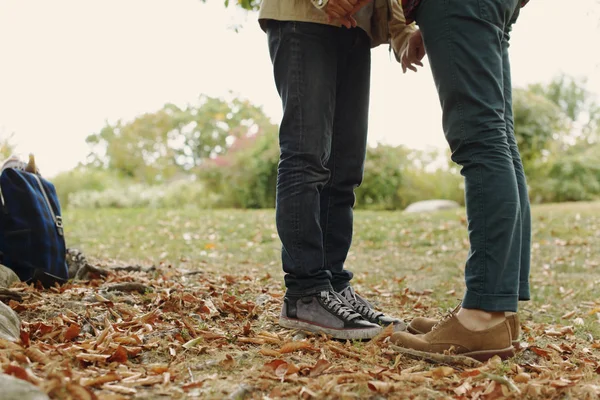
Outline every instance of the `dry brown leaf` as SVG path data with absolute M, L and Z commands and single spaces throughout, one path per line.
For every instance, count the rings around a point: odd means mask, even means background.
M 535 346 L 533 346 L 529 347 L 529 349 L 538 355 L 548 360 L 551 359 L 551 355 L 549 351 L 545 350 Z
M 473 387 L 469 381 L 464 381 L 461 385 L 453 389 L 454 393 L 459 396 L 464 396 L 471 391 Z
M 558 330 L 552 329 L 546 330 L 544 333 L 549 336 L 556 337 L 562 337 L 568 335 L 570 335 L 574 333 L 573 327 L 571 326 L 567 326 Z
M 163 383 L 164 378 L 162 375 L 156 375 L 152 376 L 149 376 L 145 378 L 140 379 L 131 381 L 127 381 L 123 380 L 122 385 L 131 387 L 144 386 L 150 386 Z
M 443 366 L 432 369 L 430 372 L 430 376 L 434 378 L 439 379 L 449 376 L 455 373 L 455 371 L 452 367 L 446 366 Z
M 570 386 L 575 385 L 575 382 L 572 381 L 564 378 L 559 378 L 561 379 L 551 381 L 550 384 L 552 387 L 557 388 L 564 388 Z
M 299 369 L 296 365 L 292 364 L 285 362 L 287 363 L 281 364 L 275 369 L 275 375 L 281 378 L 285 377 L 287 375 L 291 375 L 298 372 L 300 370 Z
M 265 339 L 261 338 L 243 337 L 238 337 L 237 340 L 237 342 L 244 343 L 261 345 L 266 344 Z
M 50 363 L 50 358 L 38 349 L 33 347 L 31 347 L 25 350 L 25 354 L 31 361 L 36 363 L 45 365 Z
M 352 358 L 359 360 L 361 359 L 361 356 L 357 354 L 348 351 L 332 344 L 328 344 L 328 348 L 333 352 L 347 357 Z
M 280 352 L 272 349 L 266 348 L 261 348 L 259 351 L 259 353 L 265 356 L 274 357 L 278 357 L 282 354 Z
M 100 385 L 111 382 L 120 381 L 121 377 L 117 373 L 113 372 L 110 372 L 103 375 L 91 378 L 82 378 L 80 384 L 83 386 L 88 387 L 92 387 Z
M 168 371 L 169 370 L 169 366 L 166 364 L 152 364 L 147 367 L 147 370 L 155 374 L 161 374 Z
M 220 363 L 223 368 L 232 368 L 236 363 L 235 359 L 229 354 L 227 354 L 225 358 Z
M 137 390 L 133 388 L 128 387 L 119 385 L 103 384 L 102 389 L 125 395 L 133 395 L 137 394 Z
M 513 380 L 518 383 L 528 383 L 531 379 L 531 375 L 527 373 L 523 372 L 521 372 L 514 377 Z
M 21 343 L 24 347 L 29 347 L 30 345 L 30 337 L 29 332 L 25 331 L 26 330 L 21 329 L 20 333 L 20 337 Z
M 73 400 L 97 400 L 97 396 L 93 392 L 86 388 L 75 383 L 66 383 L 66 388 L 70 395 Z
M 118 346 L 114 353 L 107 359 L 107 362 L 109 362 L 126 363 L 128 360 L 128 354 L 126 349 L 122 346 Z
M 64 331 L 63 340 L 66 342 L 71 341 L 75 338 L 80 335 L 81 327 L 77 324 L 71 324 L 65 332 Z
M 4 366 L 4 373 L 26 381 L 30 381 L 29 376 L 26 370 L 20 366 L 12 364 L 11 364 Z
M 279 352 L 283 354 L 290 353 L 297 351 L 308 351 L 312 352 L 317 351 L 311 345 L 311 344 L 307 342 L 302 341 L 300 342 L 290 342 L 286 343 L 280 348 Z
M 21 346 L 17 344 L 4 339 L 0 338 L 0 349 L 17 350 L 22 350 L 22 348 Z
M 381 394 L 387 394 L 396 391 L 399 385 L 391 382 L 371 381 L 369 381 L 367 385 L 370 390 Z
M 81 353 L 76 355 L 76 358 L 79 360 L 89 362 L 105 362 L 110 356 L 111 355 L 99 354 L 85 353 Z
M 279 359 L 277 359 L 264 364 L 263 369 L 263 370 L 274 373 L 277 368 L 282 365 L 287 363 L 286 361 Z
M 311 369 L 309 373 L 310 378 L 311 377 L 315 377 L 319 376 L 332 365 L 328 360 L 324 359 L 319 359 L 315 365 Z

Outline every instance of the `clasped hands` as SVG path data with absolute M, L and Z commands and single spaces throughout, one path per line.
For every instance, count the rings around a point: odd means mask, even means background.
M 372 2 L 372 0 L 329 0 L 323 11 L 327 14 L 329 23 L 336 20 L 347 28 L 351 28 L 356 27 L 357 23 L 353 16 L 363 7 Z
M 329 0 L 323 10 L 327 14 L 329 22 L 338 21 L 347 28 L 351 28 L 356 27 L 357 23 L 354 16 L 359 10 L 374 0 Z M 408 42 L 401 54 L 400 60 L 404 74 L 409 69 L 415 72 L 417 71 L 416 66 L 423 66 L 421 61 L 425 55 L 425 50 L 422 36 L 420 30 L 417 30 L 409 37 Z

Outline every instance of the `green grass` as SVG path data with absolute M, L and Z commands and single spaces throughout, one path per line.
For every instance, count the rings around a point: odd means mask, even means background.
M 276 231 L 273 210 L 248 211 L 242 210 L 104 210 L 69 210 L 64 215 L 69 247 L 77 247 L 92 258 L 130 263 L 150 264 L 165 263 L 185 269 L 200 269 L 214 274 L 265 275 L 282 278 L 280 263 L 280 246 Z M 415 215 L 398 212 L 359 211 L 355 213 L 355 233 L 353 245 L 346 266 L 355 273 L 355 285 L 381 305 L 398 313 L 426 314 L 429 308 L 443 310 L 456 304 L 464 289 L 463 270 L 468 247 L 464 210 Z M 523 304 L 523 317 L 546 323 L 571 324 L 570 320 L 561 320 L 561 316 L 570 311 L 584 319 L 585 325 L 577 329 L 578 334 L 600 336 L 600 323 L 595 315 L 588 315 L 592 303 L 598 299 L 600 280 L 600 203 L 569 203 L 565 204 L 537 206 L 533 207 L 532 291 L 533 301 Z M 423 294 L 422 309 L 403 309 L 401 299 L 404 288 L 409 288 L 412 293 Z
M 512 380 L 521 375 L 514 392 L 503 394 L 508 389 L 451 362 L 450 374 L 440 378 L 440 366 L 398 355 L 385 335 L 370 342 L 340 342 L 318 335 L 306 335 L 280 328 L 277 322 L 284 290 L 280 260 L 280 245 L 276 232 L 273 210 L 250 211 L 232 210 L 68 210 L 64 216 L 68 246 L 82 250 L 97 265 L 129 264 L 158 265 L 152 272 L 115 272 L 104 278 L 66 284 L 61 289 L 40 290 L 24 285 L 17 289 L 28 293 L 22 304 L 14 304 L 31 336 L 31 346 L 42 349 L 53 362 L 35 367 L 42 387 L 53 398 L 64 398 L 72 380 L 64 378 L 57 387 L 57 371 L 47 365 L 71 365 L 72 378 L 100 376 L 118 363 L 97 363 L 91 367 L 72 358 L 82 350 L 97 346 L 110 355 L 117 343 L 98 342 L 102 332 L 110 332 L 111 338 L 123 338 L 142 327 L 127 310 L 158 317 L 144 326 L 143 343 L 158 346 L 138 349 L 118 370 L 128 374 L 149 374 L 149 364 L 168 365 L 168 383 L 139 388 L 136 398 L 188 398 L 220 399 L 232 394 L 241 382 L 254 388 L 245 398 L 310 398 L 303 390 L 309 390 L 318 398 L 454 398 L 460 384 L 471 388 L 465 398 L 591 398 L 600 394 L 597 384 L 600 371 L 600 290 L 600 202 L 537 206 L 533 208 L 532 301 L 521 305 L 522 343 L 515 357 L 504 362 L 492 360 L 479 370 Z M 420 315 L 435 316 L 455 306 L 465 290 L 463 271 L 468 248 L 464 209 L 428 214 L 412 215 L 399 212 L 358 211 L 355 216 L 355 239 L 346 266 L 355 273 L 354 288 L 386 312 L 407 320 Z M 108 292 L 107 285 L 134 280 L 151 287 L 145 294 Z M 14 363 L 28 369 L 31 364 L 21 351 L 0 350 L 0 369 Z M 62 336 L 73 317 L 82 326 L 82 333 L 72 342 Z M 284 362 L 298 371 L 281 377 L 271 364 Z M 321 358 L 332 364 L 323 374 L 309 375 Z M 300 341 L 310 344 L 311 350 L 282 351 L 285 346 Z M 394 393 L 372 391 L 366 382 L 393 386 Z M 51 337 L 35 327 L 39 321 L 61 335 Z M 95 387 L 99 399 L 114 392 L 115 388 Z M 182 345 L 190 339 L 201 339 L 196 347 L 187 350 Z M 114 328 L 123 322 L 128 328 Z

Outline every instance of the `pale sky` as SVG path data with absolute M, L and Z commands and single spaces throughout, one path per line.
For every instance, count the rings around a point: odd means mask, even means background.
M 231 91 L 263 107 L 275 123 L 281 118 L 281 105 L 275 89 L 265 36 L 256 22 L 256 14 L 224 8 L 222 0 L 208 0 L 208 5 L 195 0 L 0 0 L 0 135 L 15 134 L 14 140 L 21 154 L 34 153 L 44 174 L 49 177 L 72 168 L 88 154 L 85 136 L 100 131 L 105 121 L 130 120 L 140 113 L 155 111 L 168 102 L 184 105 L 195 101 L 198 95 L 225 96 Z M 589 89 L 600 95 L 600 4 L 595 0 L 531 0 L 514 29 L 511 48 L 514 85 L 520 86 L 535 82 L 546 82 L 561 72 L 589 79 Z M 389 55 L 385 46 L 373 51 L 370 132 L 369 143 L 401 144 L 414 148 L 445 147 L 441 126 L 440 109 L 428 65 L 418 73 L 402 74 L 400 66 Z M 243 27 L 236 34 L 230 26 L 242 23 Z

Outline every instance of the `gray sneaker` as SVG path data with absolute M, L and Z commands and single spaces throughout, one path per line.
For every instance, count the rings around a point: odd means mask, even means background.
M 344 339 L 355 340 L 372 338 L 382 331 L 381 327 L 367 321 L 359 314 L 351 308 L 333 291 L 324 291 L 314 295 L 302 297 L 285 297 L 279 322 L 280 326 L 292 329 L 299 329 L 317 333 L 324 333 L 336 339 Z
M 368 301 L 357 294 L 351 286 L 348 286 L 338 294 L 357 312 L 365 319 L 370 322 L 382 326 L 394 325 L 394 331 L 405 331 L 407 327 L 403 321 L 399 319 L 387 316 L 382 312 L 377 312 Z

